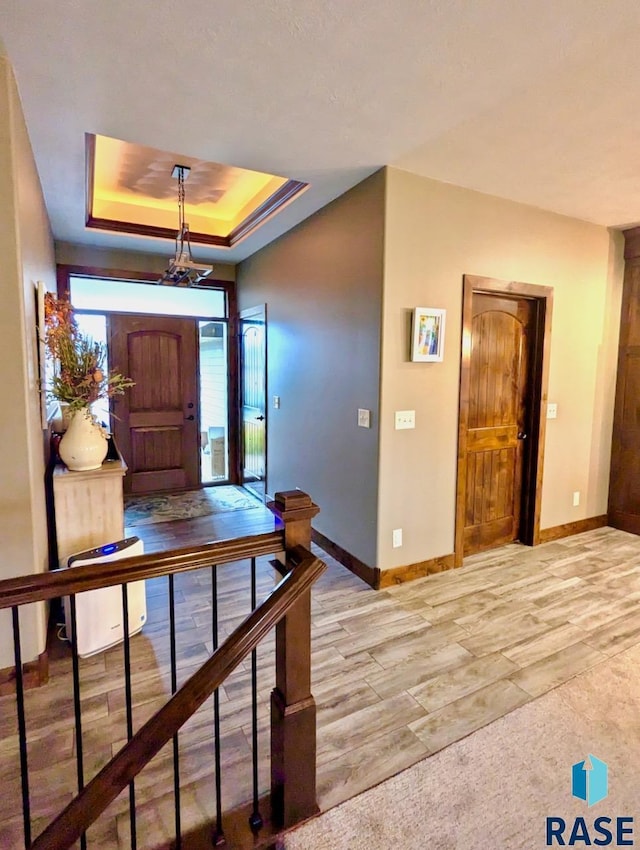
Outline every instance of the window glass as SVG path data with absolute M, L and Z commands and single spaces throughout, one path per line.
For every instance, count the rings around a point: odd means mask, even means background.
M 84 314 L 76 311 L 75 314 L 76 323 L 80 332 L 85 336 L 102 345 L 107 348 L 106 315 Z M 100 399 L 92 404 L 91 409 L 99 421 L 109 430 L 111 425 L 110 418 L 109 403 L 109 399 Z M 109 368 L 108 353 L 104 366 L 107 373 Z
M 204 484 L 229 479 L 228 461 L 228 422 L 227 341 L 226 337 L 227 327 L 225 322 L 199 322 L 200 368 L 200 419 L 201 449 L 201 479 Z
M 226 318 L 226 300 L 224 290 L 216 289 L 163 286 L 132 281 L 110 280 L 72 276 L 70 280 L 70 300 L 76 310 L 86 310 L 106 312 L 145 313 L 176 316 L 213 317 Z

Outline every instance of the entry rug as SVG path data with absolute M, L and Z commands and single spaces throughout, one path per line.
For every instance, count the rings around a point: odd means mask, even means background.
M 124 526 L 139 526 L 175 520 L 196 518 L 213 514 L 242 510 L 255 509 L 263 504 L 247 492 L 236 486 L 217 486 L 183 492 L 171 492 L 153 495 L 135 495 L 125 496 Z

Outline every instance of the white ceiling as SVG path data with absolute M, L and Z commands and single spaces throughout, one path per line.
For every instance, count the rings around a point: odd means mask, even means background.
M 14 67 L 56 240 L 168 253 L 169 242 L 84 229 L 84 132 L 98 133 L 190 156 L 274 173 L 311 183 L 311 188 L 255 234 L 230 251 L 197 246 L 196 258 L 238 262 L 385 163 L 427 176 L 609 226 L 640 223 L 640 5 L 634 0 L 225 0 L 3 0 L 0 37 Z

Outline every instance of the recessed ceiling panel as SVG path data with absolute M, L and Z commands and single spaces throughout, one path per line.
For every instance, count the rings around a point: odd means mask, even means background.
M 253 231 L 306 188 L 307 184 L 284 177 L 196 159 L 99 135 L 87 135 L 87 227 L 173 239 L 178 229 L 178 181 L 171 175 L 175 165 L 187 166 L 190 170 L 185 186 L 185 214 L 192 242 L 230 247 Z

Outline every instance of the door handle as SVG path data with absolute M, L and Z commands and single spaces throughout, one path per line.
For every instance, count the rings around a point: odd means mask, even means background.
M 256 421 L 262 421 L 266 418 L 265 417 L 264 415 L 260 415 L 256 417 L 255 416 Z
M 527 439 L 527 435 L 526 433 L 521 431 L 522 432 L 518 432 L 517 437 L 518 440 L 523 440 Z
M 193 421 L 195 418 L 193 414 L 189 415 L 184 418 L 190 421 Z

